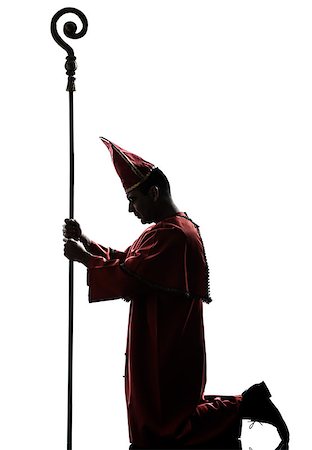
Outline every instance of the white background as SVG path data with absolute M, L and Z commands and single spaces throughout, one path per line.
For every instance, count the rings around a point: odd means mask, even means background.
M 104 136 L 159 166 L 170 178 L 175 203 L 200 225 L 210 267 L 213 304 L 204 307 L 207 351 L 207 393 L 235 394 L 264 379 L 291 430 L 291 450 L 308 449 L 310 438 L 311 369 L 310 365 L 311 241 L 311 221 L 312 27 L 312 8 L 309 1 L 167 1 L 79 1 L 69 4 L 57 0 L 6 3 L 1 15 L 1 240 L 1 292 L 0 447 L 4 450 L 60 450 L 66 448 L 67 368 L 67 293 L 68 261 L 63 257 L 62 222 L 68 215 L 68 104 L 64 64 L 66 53 L 51 39 L 50 20 L 59 9 L 70 5 L 82 10 L 90 20 L 86 37 L 72 42 L 78 62 L 75 102 L 76 181 L 75 214 L 85 233 L 98 242 L 123 250 L 145 229 L 128 211 L 126 198 L 107 151 L 97 136 Z M 85 267 L 75 266 L 74 388 L 73 450 L 128 449 L 127 421 L 123 387 L 124 356 L 129 305 L 121 300 L 88 305 Z M 256 425 L 251 431 L 244 423 L 243 449 L 274 449 L 279 441 L 273 427 Z

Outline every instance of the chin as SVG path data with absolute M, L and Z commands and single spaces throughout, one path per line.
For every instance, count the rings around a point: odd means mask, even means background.
M 142 224 L 147 224 L 152 223 L 152 221 L 147 219 L 142 218 L 140 219 Z

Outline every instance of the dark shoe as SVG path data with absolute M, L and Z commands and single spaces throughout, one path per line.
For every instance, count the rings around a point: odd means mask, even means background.
M 280 413 L 270 399 L 271 395 L 269 390 L 264 382 L 254 385 L 242 393 L 241 411 L 242 417 L 255 421 L 268 423 L 276 427 L 282 441 L 276 450 L 288 450 L 289 434 L 287 426 Z

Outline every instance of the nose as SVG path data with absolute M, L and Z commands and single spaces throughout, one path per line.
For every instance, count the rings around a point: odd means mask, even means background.
M 129 204 L 128 211 L 131 212 L 129 213 L 134 212 L 133 206 L 131 202 L 129 202 Z

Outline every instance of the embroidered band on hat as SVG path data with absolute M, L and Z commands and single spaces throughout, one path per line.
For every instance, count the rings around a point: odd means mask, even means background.
M 101 137 L 100 138 L 104 144 L 105 144 L 109 151 L 116 171 L 120 178 L 123 186 L 127 194 L 128 193 L 137 187 L 146 180 L 152 171 L 155 167 L 154 165 L 146 161 L 140 157 L 123 149 L 117 145 L 105 138 Z

